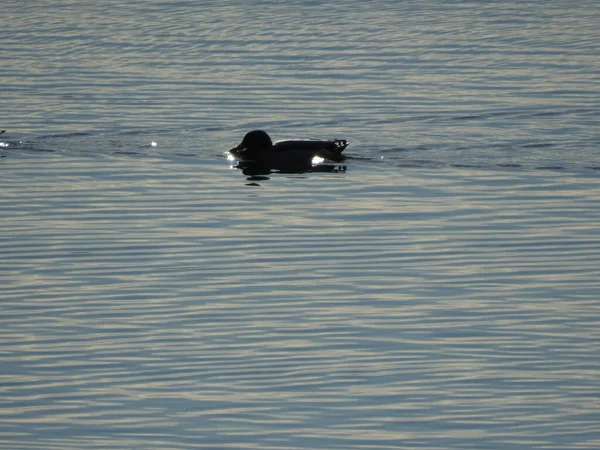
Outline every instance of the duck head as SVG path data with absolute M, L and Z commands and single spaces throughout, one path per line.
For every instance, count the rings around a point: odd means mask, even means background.
M 244 137 L 241 143 L 236 147 L 230 150 L 230 153 L 237 155 L 242 155 L 255 154 L 264 150 L 270 149 L 273 145 L 271 138 L 264 130 L 255 130 L 247 133 Z

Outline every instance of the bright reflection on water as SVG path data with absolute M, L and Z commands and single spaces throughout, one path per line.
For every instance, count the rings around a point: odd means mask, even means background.
M 317 155 L 312 158 L 311 163 L 314 166 L 316 166 L 323 163 L 325 160 L 325 159 Z
M 0 145 L 0 448 L 5 449 L 379 449 L 597 449 L 600 445 L 600 234 L 598 26 L 598 2 L 443 2 L 437 1 L 313 2 L 232 1 L 228 2 L 8 2 L 3 3 L 2 135 Z M 275 140 L 295 138 L 349 139 L 348 160 L 328 173 L 243 174 L 224 156 L 249 130 L 266 128 Z

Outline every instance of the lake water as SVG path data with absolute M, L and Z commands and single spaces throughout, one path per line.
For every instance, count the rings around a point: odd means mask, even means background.
M 600 448 L 600 6 L 599 2 L 348 1 L 344 2 L 294 1 L 169 2 L 159 1 L 7 1 L 0 17 L 2 41 L 0 147 L 0 448 L 5 449 L 435 449 L 594 449 Z M 253 128 L 265 129 L 275 138 L 348 138 L 346 169 L 330 173 L 280 174 L 250 181 L 222 155 Z

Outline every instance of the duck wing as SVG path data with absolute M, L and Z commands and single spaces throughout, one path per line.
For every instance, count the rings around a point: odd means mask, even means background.
M 274 143 L 273 150 L 279 152 L 307 152 L 324 157 L 327 159 L 336 160 L 344 159 L 341 154 L 348 144 L 346 140 L 288 140 Z

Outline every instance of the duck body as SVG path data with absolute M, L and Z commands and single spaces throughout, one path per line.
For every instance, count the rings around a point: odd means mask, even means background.
M 228 152 L 245 167 L 251 165 L 265 169 L 283 171 L 304 171 L 309 170 L 324 161 L 340 162 L 346 158 L 341 154 L 348 144 L 346 140 L 289 140 L 273 143 L 269 135 L 261 130 L 255 130 L 246 134 L 241 143 Z

